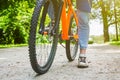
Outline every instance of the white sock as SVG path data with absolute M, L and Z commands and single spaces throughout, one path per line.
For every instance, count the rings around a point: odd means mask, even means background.
M 79 57 L 86 57 L 86 54 L 85 53 L 81 53 L 80 52 Z

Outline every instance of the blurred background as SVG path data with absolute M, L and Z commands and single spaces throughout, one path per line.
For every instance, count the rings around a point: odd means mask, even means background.
M 29 34 L 29 30 L 31 18 L 36 2 L 36 0 L 0 0 L 0 47 L 4 47 L 6 45 L 27 45 L 28 41 Z M 89 44 L 98 43 L 104 43 L 109 42 L 110 44 L 119 45 L 120 45 L 120 1 L 118 0 L 93 0 L 92 11 L 90 15 L 90 35 Z M 73 4 L 75 4 L 75 1 L 77 0 L 73 0 Z

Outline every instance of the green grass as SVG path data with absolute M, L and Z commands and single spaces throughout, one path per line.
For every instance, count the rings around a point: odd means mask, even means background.
M 28 44 L 12 44 L 6 45 L 8 44 L 2 45 L 0 43 L 0 48 L 6 48 L 19 47 L 28 46 Z
M 112 45 L 120 46 L 120 41 L 113 41 L 111 42 L 108 43 Z

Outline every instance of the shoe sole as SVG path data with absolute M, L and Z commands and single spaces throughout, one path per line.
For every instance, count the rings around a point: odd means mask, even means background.
M 88 66 L 78 66 L 78 68 L 88 68 Z

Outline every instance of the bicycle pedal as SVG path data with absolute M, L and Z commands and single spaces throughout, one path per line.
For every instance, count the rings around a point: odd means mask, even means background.
M 46 35 L 48 34 L 49 30 L 49 28 L 44 28 L 46 29 L 41 29 L 39 30 L 39 34 Z

